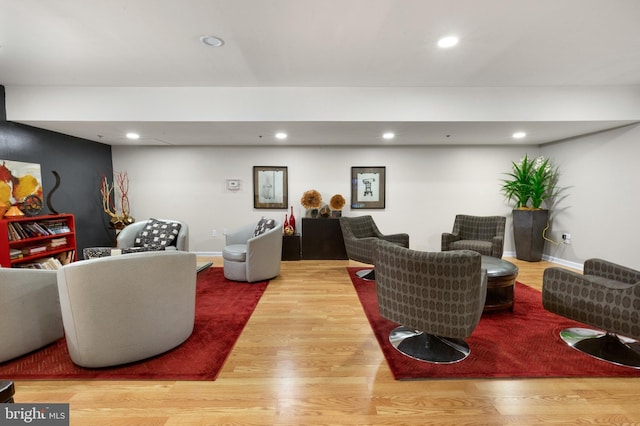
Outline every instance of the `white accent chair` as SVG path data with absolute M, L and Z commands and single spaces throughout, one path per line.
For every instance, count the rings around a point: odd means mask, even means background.
M 282 224 L 278 221 L 271 219 L 274 223 L 273 228 L 268 229 L 258 236 L 254 236 L 256 228 L 256 223 L 249 224 L 226 235 L 226 245 L 223 251 L 223 258 L 224 276 L 231 281 L 254 282 L 270 279 L 279 275 L 282 252 Z
M 99 258 L 77 262 L 63 266 L 57 273 L 61 310 L 68 348 L 72 361 L 78 365 L 91 368 L 111 366 L 138 361 L 167 351 L 181 344 L 192 334 L 195 316 L 196 272 L 196 254 L 173 250 L 169 251 L 154 251 Z
M 9 360 L 41 348 L 59 339 L 64 336 L 56 280 L 56 271 L 15 268 L 0 268 L 0 363 Z

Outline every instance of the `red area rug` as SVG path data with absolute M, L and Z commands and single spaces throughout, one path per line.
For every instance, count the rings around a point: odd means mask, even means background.
M 36 379 L 119 379 L 142 380 L 215 380 L 218 374 L 259 301 L 267 286 L 268 281 L 251 284 L 228 281 L 223 277 L 223 268 L 210 268 L 202 272 L 198 273 L 195 322 L 193 334 L 182 345 L 156 357 L 122 366 L 96 369 L 88 369 L 74 365 L 70 359 L 64 338 L 42 349 L 7 362 L 0 364 L 0 378 L 13 380 Z
M 560 340 L 559 332 L 568 327 L 585 326 L 544 310 L 540 292 L 521 283 L 516 283 L 514 312 L 507 311 L 484 314 L 472 335 L 466 340 L 472 352 L 464 361 L 453 364 L 432 364 L 414 360 L 398 352 L 388 341 L 389 332 L 399 325 L 380 316 L 378 308 L 375 283 L 358 278 L 354 273 L 362 268 L 349 267 L 348 271 L 363 308 L 395 379 L 400 380 L 431 379 L 508 378 L 577 377 L 640 377 L 640 370 L 610 364 L 596 359 L 571 348 Z

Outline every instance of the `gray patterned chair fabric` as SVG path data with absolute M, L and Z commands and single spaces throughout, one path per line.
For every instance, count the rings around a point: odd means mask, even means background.
M 376 264 L 376 285 L 380 314 L 391 321 L 402 325 L 390 335 L 390 341 L 397 349 L 413 358 L 440 363 L 458 362 L 469 354 L 468 346 L 462 339 L 469 337 L 478 324 L 482 314 L 486 297 L 487 277 L 486 270 L 481 268 L 481 255 L 477 252 L 466 250 L 443 252 L 422 252 L 383 242 L 378 243 Z M 458 346 L 465 349 L 458 354 L 451 351 L 451 346 Z M 444 354 L 439 350 L 444 346 Z
M 186 223 L 171 219 L 151 219 L 144 221 L 139 221 L 129 225 L 122 230 L 117 237 L 117 249 L 125 249 L 138 247 L 153 246 L 148 248 L 154 248 L 161 250 L 169 248 L 184 251 L 189 251 L 189 229 Z M 146 227 L 150 227 L 149 232 L 145 233 Z M 162 227 L 167 223 L 169 227 Z M 175 228 L 170 226 L 180 225 Z
M 460 250 L 472 250 L 484 255 L 501 258 L 503 254 L 506 217 L 500 216 L 482 216 L 456 215 L 452 232 L 442 234 L 441 247 L 441 251 Z
M 546 310 L 604 331 L 573 328 L 561 331 L 561 338 L 571 346 L 598 358 L 618 364 L 640 367 L 640 344 L 631 341 L 640 339 L 640 272 L 602 259 L 594 259 L 585 260 L 583 274 L 557 267 L 548 268 L 544 271 L 542 297 L 543 305 Z
M 374 265 L 377 246 L 377 241 L 382 240 L 387 241 L 406 248 L 409 248 L 409 235 L 405 233 L 392 234 L 386 235 L 382 234 L 377 227 L 373 219 L 370 215 L 355 217 L 342 217 L 339 219 L 348 258 L 357 261 Z M 369 279 L 374 279 L 373 274 L 369 271 Z M 365 270 L 365 273 L 358 275 L 364 278 L 367 274 Z
M 0 362 L 6 361 L 43 347 L 61 338 L 64 334 L 56 278 L 56 271 L 16 268 L 0 268 Z

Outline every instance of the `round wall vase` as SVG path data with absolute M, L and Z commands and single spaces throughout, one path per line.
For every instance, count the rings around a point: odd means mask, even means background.
M 14 205 L 9 208 L 4 215 L 6 217 L 18 217 L 26 215 L 18 208 L 19 207 Z

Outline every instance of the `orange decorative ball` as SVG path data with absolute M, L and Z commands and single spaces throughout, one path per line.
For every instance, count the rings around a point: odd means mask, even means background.
M 289 225 L 284 228 L 284 234 L 287 235 L 293 235 L 294 233 L 294 228 L 291 226 Z

